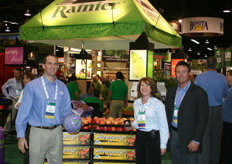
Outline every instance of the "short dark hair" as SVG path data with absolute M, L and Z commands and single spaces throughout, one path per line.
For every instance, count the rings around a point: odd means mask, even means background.
M 191 70 L 190 66 L 187 62 L 183 61 L 179 61 L 176 66 L 175 68 L 177 68 L 179 66 L 184 66 L 188 67 L 188 72 L 192 71 Z
M 78 79 L 77 78 L 74 72 L 71 77 L 68 78 L 68 82 L 74 81 Z
M 211 69 L 215 69 L 217 64 L 217 61 L 215 56 L 209 56 L 207 59 L 207 68 Z
M 116 73 L 116 78 L 119 79 L 124 79 L 124 76 L 121 71 L 120 71 Z
M 151 89 L 151 95 L 152 97 L 156 97 L 156 92 L 157 90 L 154 80 L 148 77 L 144 77 L 142 78 L 141 78 L 138 84 L 137 88 L 138 98 L 142 97 L 142 94 L 140 90 L 141 84 L 143 82 L 149 85 Z
M 34 75 L 29 71 L 25 71 L 23 75 L 23 78 L 25 76 L 31 80 L 35 79 L 34 78 Z
M 45 56 L 43 60 L 43 64 L 47 63 L 46 62 L 47 57 L 51 56 L 57 58 L 58 60 L 58 57 L 54 54 L 49 54 Z
M 20 71 L 18 72 L 22 73 L 22 69 L 21 68 L 17 68 L 13 70 L 16 71 Z

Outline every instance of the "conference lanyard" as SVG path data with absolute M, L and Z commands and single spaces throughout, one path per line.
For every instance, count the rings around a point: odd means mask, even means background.
M 19 87 L 19 89 L 16 84 L 17 84 L 16 78 L 14 78 L 14 83 L 15 87 L 16 97 L 18 99 L 20 95 L 22 88 L 21 84 Z
M 58 91 L 58 85 L 56 82 L 56 88 L 54 100 L 55 102 L 51 102 L 49 101 L 49 97 L 45 84 L 43 76 L 41 78 L 43 86 L 46 96 L 46 97 L 48 101 L 46 108 L 45 117 L 45 118 L 49 119 L 53 119 L 55 118 L 56 104 L 57 95 Z
M 145 111 L 145 107 L 141 107 L 140 105 L 140 107 L 137 118 L 138 129 L 140 130 L 144 130 L 146 126 L 146 120 Z
M 46 96 L 47 100 L 49 100 L 49 96 L 46 88 L 43 76 L 41 78 L 42 83 Z M 54 100 L 56 101 L 58 92 L 58 86 L 56 82 L 56 88 Z
M 179 107 L 188 89 L 191 83 L 189 82 L 186 87 L 182 96 L 178 105 L 177 104 L 177 99 L 178 89 L 175 97 L 174 108 L 174 109 L 172 121 L 172 126 L 176 127 L 177 129 L 178 123 L 178 117 Z

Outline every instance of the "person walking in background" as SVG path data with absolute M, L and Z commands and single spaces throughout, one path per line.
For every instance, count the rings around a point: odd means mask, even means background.
M 27 71 L 23 74 L 22 78 L 23 76 L 23 86 L 25 87 L 30 81 L 34 79 L 34 77 L 32 73 L 28 71 Z M 26 150 L 24 158 L 24 164 L 29 164 L 29 152 L 30 151 Z M 23 95 L 23 89 L 18 100 L 16 104 L 15 103 L 15 108 L 18 109 L 21 103 L 21 102 Z M 26 137 L 28 143 L 29 140 L 29 132 L 30 128 L 31 127 L 27 126 L 26 131 Z
M 80 98 L 80 90 L 78 86 L 77 77 L 76 78 L 75 74 L 71 74 L 73 75 L 68 79 L 68 83 L 67 86 L 70 96 L 71 100 L 79 100 Z
M 80 95 L 80 100 L 81 100 L 87 97 L 93 97 L 94 95 L 94 89 L 95 91 L 94 87 L 89 87 L 88 90 L 88 92 Z
M 215 57 L 211 56 L 207 58 L 207 71 L 203 73 L 198 75 L 195 80 L 195 84 L 199 86 L 204 89 L 207 93 L 208 94 L 209 108 L 209 113 L 208 122 L 205 133 L 203 139 L 203 147 L 202 152 L 200 156 L 200 164 L 217 164 L 219 163 L 220 155 L 220 147 L 222 130 L 223 118 L 222 106 L 223 102 L 223 97 L 226 97 L 228 93 L 228 88 L 225 76 L 219 73 L 217 73 L 216 68 L 217 61 Z
M 63 132 L 61 124 L 64 117 L 72 112 L 71 106 L 71 102 L 70 98 L 69 93 L 65 84 L 57 79 L 55 75 L 57 71 L 58 67 L 58 59 L 55 55 L 51 54 L 45 57 L 42 65 L 44 70 L 44 74 L 43 76 L 32 81 L 25 86 L 22 100 L 19 108 L 18 113 L 16 120 L 16 127 L 18 142 L 18 147 L 21 152 L 25 154 L 25 149 L 29 149 L 29 156 L 30 164 L 43 164 L 46 157 L 49 164 L 62 164 L 63 142 Z M 31 127 L 30 129 L 29 146 L 25 137 L 25 132 L 28 122 Z
M 124 81 L 124 77 L 122 73 L 120 71 L 116 73 L 116 79 L 115 81 L 111 83 L 109 90 L 109 95 L 108 93 L 110 108 L 110 114 L 109 112 L 110 117 L 114 117 L 114 118 L 118 117 L 122 117 L 122 109 L 127 105 L 128 97 L 127 98 L 128 92 L 128 88 Z
M 199 155 L 201 151 L 203 134 L 204 134 L 207 123 L 208 114 L 208 110 L 209 110 L 207 93 L 201 88 L 191 82 L 189 78 L 190 68 L 189 64 L 183 61 L 178 62 L 175 68 L 176 77 L 178 85 L 171 88 L 167 91 L 165 102 L 169 126 L 171 133 L 171 140 L 170 144 L 171 154 L 173 164 L 199 164 Z
M 5 97 L 12 100 L 13 103 L 12 104 L 10 107 L 11 111 L 11 114 L 8 115 L 4 128 L 5 133 L 6 133 L 10 132 L 12 124 L 11 126 L 11 124 L 13 119 L 14 120 L 16 115 L 17 109 L 16 111 L 15 105 L 19 98 L 21 92 L 23 88 L 22 84 L 22 80 L 21 76 L 22 74 L 22 70 L 20 69 L 15 69 L 14 72 L 14 78 L 9 79 L 2 87 L 2 91 Z M 10 119 L 12 118 L 12 120 Z
M 136 164 L 161 164 L 161 156 L 166 153 L 166 147 L 168 140 L 169 135 L 167 118 L 166 117 L 165 107 L 163 103 L 155 97 L 156 91 L 155 83 L 152 79 L 148 77 L 143 77 L 139 82 L 137 87 L 138 95 L 138 99 L 134 102 L 133 106 L 134 110 L 134 117 L 135 121 L 131 125 L 132 127 L 125 127 L 127 131 L 133 127 L 137 128 L 136 135 L 135 147 L 136 155 Z
M 223 116 L 224 120 L 223 124 L 223 128 L 225 139 L 225 151 L 226 153 L 225 164 L 232 164 L 232 70 L 229 70 L 227 73 L 226 77 L 229 89 L 228 93 L 228 97 L 224 99 L 223 108 Z

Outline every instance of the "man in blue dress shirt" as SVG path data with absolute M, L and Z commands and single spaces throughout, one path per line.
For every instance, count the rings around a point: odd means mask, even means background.
M 44 70 L 43 76 L 36 79 L 28 83 L 24 89 L 23 97 L 18 113 L 16 121 L 16 126 L 18 141 L 18 147 L 23 154 L 29 147 L 29 156 L 30 164 L 43 164 L 46 157 L 49 164 L 61 164 L 62 162 L 63 145 L 62 138 L 63 140 L 62 125 L 61 127 L 62 120 L 67 114 L 71 113 L 71 103 L 69 93 L 65 84 L 57 79 L 55 75 L 57 71 L 58 67 L 58 61 L 55 55 L 46 56 L 42 65 Z M 25 132 L 28 122 L 31 127 L 30 131 L 29 144 L 28 146 L 25 136 Z
M 11 109 L 11 113 L 8 117 L 4 127 L 4 131 L 7 132 L 9 132 L 11 129 L 11 121 L 12 123 L 11 117 L 14 120 L 16 113 L 17 109 L 16 111 L 15 105 L 18 100 L 18 99 L 23 88 L 22 84 L 22 80 L 21 76 L 22 70 L 18 68 L 14 70 L 14 78 L 10 78 L 2 87 L 2 91 L 5 97 L 12 100 L 13 103 L 12 104 L 10 107 Z
M 199 86 L 205 90 L 207 92 L 209 104 L 209 114 L 208 121 L 205 133 L 203 139 L 203 145 L 202 152 L 200 155 L 200 164 L 218 164 L 219 162 L 220 150 L 221 138 L 223 122 L 223 110 L 222 112 L 223 97 L 226 97 L 228 93 L 228 88 L 226 79 L 224 75 L 219 73 L 217 73 L 216 68 L 217 61 L 215 57 L 211 56 L 207 58 L 207 71 L 203 73 L 198 75 L 195 80 L 195 84 Z

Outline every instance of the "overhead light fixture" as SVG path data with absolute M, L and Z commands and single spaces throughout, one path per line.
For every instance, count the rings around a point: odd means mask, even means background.
M 224 9 L 223 12 L 226 13 L 231 13 L 231 10 L 229 9 Z
M 201 43 L 195 40 L 196 39 L 191 39 L 191 41 L 197 44 L 199 44 Z
M 190 49 L 189 47 L 188 51 L 192 51 L 191 47 Z
M 205 42 L 207 44 L 209 44 L 209 42 L 207 38 Z
M 225 6 L 223 10 L 224 13 L 231 13 L 231 10 L 229 4 L 225 4 Z
M 211 51 L 212 51 L 212 49 L 208 47 L 206 48 Z
M 27 17 L 31 16 L 31 14 L 28 9 L 27 11 L 26 9 L 26 13 L 25 11 L 24 16 L 29 16 Z
M 197 54 L 198 56 L 201 55 L 199 51 Z
M 183 19 L 179 19 L 178 22 L 181 23 L 182 23 Z

